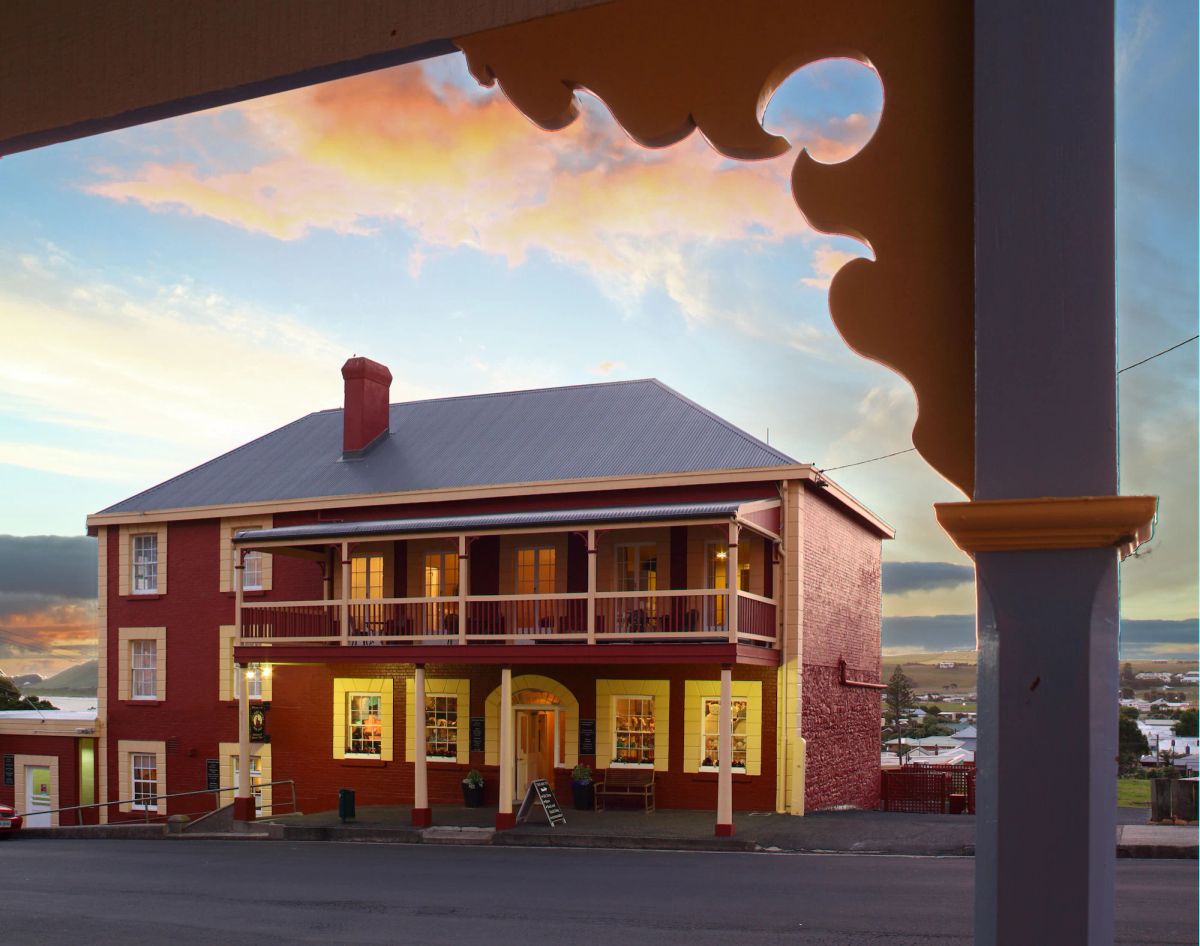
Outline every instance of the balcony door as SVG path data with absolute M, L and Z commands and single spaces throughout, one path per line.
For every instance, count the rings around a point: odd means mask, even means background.
M 556 550 L 552 547 L 526 547 L 517 549 L 516 572 L 516 594 L 526 596 L 552 594 L 556 592 Z M 553 623 L 554 607 L 553 602 L 535 601 L 517 601 L 517 616 L 516 625 L 519 631 L 526 633 L 553 633 Z
M 456 597 L 459 592 L 459 561 L 457 551 L 447 551 L 427 552 L 424 557 L 424 596 L 428 598 L 447 597 Z M 425 625 L 428 632 L 433 633 L 457 631 L 457 602 L 439 602 L 426 605 Z

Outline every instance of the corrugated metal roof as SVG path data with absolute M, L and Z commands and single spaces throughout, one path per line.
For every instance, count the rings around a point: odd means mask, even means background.
M 451 532 L 470 529 L 486 530 L 528 526 L 581 525 L 600 523 L 722 518 L 734 516 L 743 501 L 725 501 L 559 510 L 541 510 L 505 513 L 329 523 L 325 522 L 267 529 L 243 530 L 235 534 L 234 541 L 241 544 L 248 543 L 355 537 L 390 534 Z
M 342 409 L 313 413 L 174 478 L 103 510 L 114 513 L 337 496 L 705 470 L 738 469 L 795 464 L 795 460 L 740 430 L 656 380 L 650 379 L 399 403 L 390 406 L 390 433 L 357 461 L 341 461 Z

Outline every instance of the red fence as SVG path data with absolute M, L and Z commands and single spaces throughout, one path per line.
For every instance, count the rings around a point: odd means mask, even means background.
M 941 766 L 923 763 L 913 763 L 896 770 L 883 770 L 882 775 L 881 807 L 885 811 L 920 813 L 975 813 L 975 766 L 971 764 Z

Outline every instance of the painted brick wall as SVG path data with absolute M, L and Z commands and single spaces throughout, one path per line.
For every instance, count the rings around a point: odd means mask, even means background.
M 880 668 L 881 593 L 880 574 L 881 539 L 849 514 L 832 505 L 818 490 L 808 490 L 804 504 L 804 622 L 801 732 L 806 741 L 805 809 L 817 810 L 840 806 L 876 808 L 879 798 L 880 699 L 877 691 L 841 686 L 837 661 L 845 658 L 852 679 L 878 681 Z
M 69 807 L 79 804 L 79 754 L 78 739 L 72 736 L 41 736 L 0 734 L 0 756 L 5 754 L 55 757 L 58 761 L 58 807 Z M 22 772 L 18 769 L 12 786 L 0 784 L 0 803 L 12 805 L 20 812 L 26 808 L 25 787 L 22 783 Z M 60 824 L 65 825 L 77 824 L 78 813 L 66 813 L 60 817 Z M 85 816 L 85 823 L 95 823 L 95 816 Z
M 335 808 L 338 787 L 355 788 L 357 805 L 412 804 L 413 768 L 411 761 L 400 761 L 406 729 L 405 694 L 413 676 L 411 664 L 290 665 L 276 670 L 270 724 L 274 777 L 295 779 L 300 807 L 307 812 Z M 684 740 L 684 681 L 690 679 L 719 680 L 717 666 L 513 666 L 513 677 L 528 673 L 550 677 L 569 689 L 578 701 L 581 718 L 595 719 L 596 679 L 665 679 L 671 681 L 670 729 L 668 755 L 671 773 L 656 773 L 656 802 L 661 807 L 712 809 L 716 808 L 716 773 L 683 774 Z M 397 761 L 385 763 L 371 760 L 335 760 L 330 749 L 333 677 L 391 677 L 395 680 L 393 712 Z M 763 687 L 763 764 L 760 776 L 734 776 L 734 807 L 739 810 L 775 810 L 776 675 L 774 669 L 735 667 L 734 680 L 760 680 Z M 484 765 L 484 753 L 473 753 L 469 764 L 428 763 L 430 804 L 462 805 L 460 780 L 471 767 L 479 768 L 487 781 L 485 800 L 491 806 L 498 802 L 499 768 Z M 470 680 L 470 716 L 485 716 L 485 700 L 500 684 L 501 670 L 494 665 L 426 665 L 427 680 L 432 683 L 439 677 Z M 569 772 L 558 770 L 555 789 L 562 801 L 570 797 Z M 582 756 L 580 761 L 596 769 L 594 756 Z

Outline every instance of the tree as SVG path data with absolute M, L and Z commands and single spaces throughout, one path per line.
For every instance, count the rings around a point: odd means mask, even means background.
M 0 672 L 0 711 L 31 709 L 56 709 L 51 702 L 39 699 L 35 696 L 27 697 L 22 697 L 18 688 L 9 677 Z
M 895 727 L 905 711 L 915 707 L 913 681 L 903 671 L 899 663 L 894 669 L 887 683 L 887 687 L 884 693 L 884 714 L 889 726 Z
M 1137 725 L 1136 721 L 1127 714 L 1119 713 L 1118 731 L 1119 747 L 1119 769 L 1123 772 L 1130 772 L 1139 770 L 1141 756 L 1148 754 L 1150 749 L 1148 741 Z
M 1130 663 L 1126 662 L 1121 669 L 1120 680 L 1122 686 L 1131 687 L 1135 686 L 1137 682 L 1136 675 Z
M 1200 735 L 1198 731 L 1198 712 L 1195 708 L 1180 712 L 1179 721 L 1174 730 L 1176 736 L 1195 736 Z

